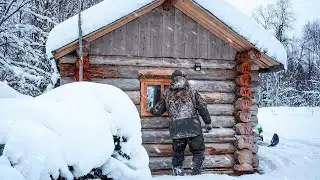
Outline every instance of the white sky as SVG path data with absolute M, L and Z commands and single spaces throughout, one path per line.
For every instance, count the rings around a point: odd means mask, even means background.
M 320 0 L 293 0 L 293 7 L 296 14 L 295 31 L 295 36 L 300 36 L 303 26 L 309 21 L 311 21 L 315 19 L 320 19 Z M 253 9 L 257 8 L 259 5 L 263 5 L 276 2 L 276 0 L 227 0 L 228 2 L 232 4 L 245 13 L 250 16 Z

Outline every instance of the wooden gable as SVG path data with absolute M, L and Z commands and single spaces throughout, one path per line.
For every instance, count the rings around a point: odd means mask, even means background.
M 196 22 L 176 8 L 171 8 L 167 11 L 163 10 L 162 7 L 158 7 L 138 18 L 101 37 L 95 41 L 91 42 L 89 54 L 94 56 L 115 55 L 122 56 L 145 57 L 158 57 L 181 58 L 211 59 L 228 60 L 234 60 L 237 50 L 233 48 L 221 39 L 204 28 Z

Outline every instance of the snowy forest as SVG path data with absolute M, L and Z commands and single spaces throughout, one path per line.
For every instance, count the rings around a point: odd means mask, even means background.
M 59 84 L 58 77 L 59 77 L 55 62 L 46 58 L 45 46 L 46 40 L 50 31 L 55 25 L 76 14 L 78 10 L 78 0 L 0 0 L 0 80 L 6 83 L 21 93 L 33 96 L 37 96 Z M 320 106 L 320 20 L 316 20 L 306 23 L 301 34 L 297 35 L 293 35 L 293 28 L 296 16 L 293 10 L 291 0 L 279 0 L 274 4 L 269 4 L 265 6 L 261 6 L 253 12 L 252 18 L 265 28 L 271 32 L 283 43 L 287 50 L 288 56 L 288 69 L 274 73 L 270 72 L 261 74 L 261 95 L 259 105 L 261 107 L 276 106 L 291 106 L 295 107 L 304 106 Z M 85 9 L 101 1 L 102 0 L 87 0 L 83 2 L 83 9 Z

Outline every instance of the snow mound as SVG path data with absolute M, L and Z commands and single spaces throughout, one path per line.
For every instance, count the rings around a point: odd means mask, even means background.
M 16 169 L 12 168 L 10 162 L 6 157 L 2 156 L 0 158 L 0 179 L 3 180 L 23 180 L 25 179 Z
M 257 23 L 252 19 L 230 4 L 223 0 L 216 1 L 208 0 L 194 0 L 195 2 L 208 11 L 229 27 L 248 41 L 254 46 L 262 52 L 279 62 L 283 64 L 286 69 L 287 65 L 287 54 L 285 49 L 283 45 L 269 32 Z
M 14 169 L 21 173 L 27 180 L 48 179 L 51 175 L 55 180 L 60 176 L 70 179 L 87 175 L 93 168 L 101 168 L 103 174 L 116 179 L 134 179 L 138 177 L 145 179 L 151 178 L 150 168 L 148 168 L 149 160 L 148 156 L 142 146 L 140 118 L 135 106 L 127 95 L 122 91 L 115 87 L 107 85 L 83 82 L 69 84 L 58 88 L 38 97 L 22 101 L 14 99 L 0 99 L 0 106 L 7 104 L 0 112 L 3 116 L 0 120 L 0 144 L 5 144 L 3 155 L 14 165 Z M 116 136 L 119 140 L 118 145 L 113 141 Z M 115 150 L 116 145 L 120 146 L 120 150 Z M 123 172 L 121 175 L 114 172 Z M 116 160 L 117 166 L 113 165 Z
M 24 98 L 29 97 L 29 96 L 21 94 L 14 89 L 10 87 L 10 86 L 5 83 L 0 81 L 0 98 Z

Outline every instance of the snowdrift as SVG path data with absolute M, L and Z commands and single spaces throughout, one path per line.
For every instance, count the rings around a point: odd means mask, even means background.
M 13 167 L 7 165 L 2 167 L 0 163 L 0 175 L 4 171 L 9 168 L 15 173 L 20 173 L 26 180 L 47 179 L 56 179 L 60 176 L 69 179 L 85 176 L 92 170 L 98 168 L 102 174 L 115 179 L 151 179 L 151 173 L 148 167 L 149 159 L 146 151 L 142 146 L 140 118 L 135 106 L 130 99 L 124 92 L 113 86 L 84 82 L 65 85 L 53 90 L 41 96 L 24 100 L 18 99 L 0 99 L 0 113 L 2 118 L 0 120 L 0 144 L 5 144 L 2 158 L 7 159 Z

